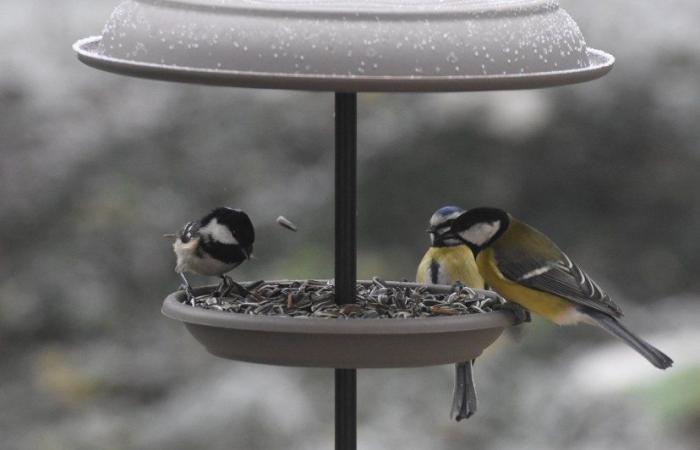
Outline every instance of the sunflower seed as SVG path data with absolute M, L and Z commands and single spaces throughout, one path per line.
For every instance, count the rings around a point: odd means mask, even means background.
M 297 229 L 296 225 L 289 220 L 283 216 L 279 216 L 276 220 L 277 223 L 281 226 L 291 231 L 295 232 L 298 230 Z
M 274 282 L 259 281 L 242 284 L 247 289 L 228 293 L 224 296 L 215 298 L 210 295 L 200 295 L 191 300 L 194 307 L 240 314 L 284 316 L 298 318 L 395 318 L 404 319 L 420 317 L 471 314 L 489 312 L 505 302 L 500 297 L 455 284 L 451 292 L 437 293 L 430 290 L 428 286 L 408 287 L 395 287 L 376 276 L 371 282 L 357 284 L 356 303 L 339 306 L 335 304 L 334 286 L 331 281 L 317 280 Z

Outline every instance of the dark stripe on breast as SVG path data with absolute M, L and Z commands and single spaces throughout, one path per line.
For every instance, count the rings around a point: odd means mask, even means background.
M 430 264 L 430 277 L 431 283 L 436 284 L 438 284 L 438 280 L 439 274 L 440 265 L 433 259 Z

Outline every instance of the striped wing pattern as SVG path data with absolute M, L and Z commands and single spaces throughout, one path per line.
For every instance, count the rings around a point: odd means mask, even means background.
M 526 287 L 558 296 L 583 306 L 592 308 L 615 317 L 622 317 L 622 311 L 598 285 L 564 253 L 560 251 L 557 258 L 540 258 L 533 257 L 531 252 L 514 249 L 495 248 L 494 253 L 499 270 L 505 277 Z

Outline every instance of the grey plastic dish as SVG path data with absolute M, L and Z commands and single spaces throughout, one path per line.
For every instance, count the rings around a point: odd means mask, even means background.
M 139 77 L 204 84 L 247 87 L 337 91 L 461 91 L 534 88 L 582 82 L 600 77 L 611 70 L 615 60 L 611 55 L 588 47 L 576 23 L 554 0 L 161 0 L 127 0 L 115 9 L 101 35 L 78 41 L 74 47 L 81 61 L 98 69 Z
M 257 316 L 207 310 L 183 304 L 185 292 L 179 291 L 168 296 L 163 303 L 162 311 L 165 316 L 183 322 L 188 330 L 211 354 L 227 359 L 274 365 L 339 368 L 374 368 L 415 367 L 446 364 L 472 360 L 497 339 L 505 328 L 514 324 L 516 318 L 508 310 L 459 316 L 401 319 L 334 319 Z M 430 286 L 432 292 L 450 292 L 451 286 Z M 214 287 L 196 289 L 196 295 L 210 292 Z M 387 283 L 393 286 L 418 286 L 412 283 Z M 488 296 L 496 296 L 490 291 L 479 291 Z

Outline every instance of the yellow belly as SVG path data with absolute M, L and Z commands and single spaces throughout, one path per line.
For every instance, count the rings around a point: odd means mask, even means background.
M 527 288 L 505 278 L 497 268 L 492 257 L 490 249 L 486 249 L 479 253 L 476 261 L 480 272 L 487 284 L 500 295 L 509 301 L 519 304 L 526 309 L 560 325 L 574 324 L 586 319 L 584 315 L 578 313 L 572 302 L 557 296 L 543 292 Z
M 470 249 L 464 245 L 449 247 L 431 247 L 424 256 L 418 268 L 416 276 L 416 282 L 424 284 L 453 284 L 459 281 L 466 286 L 478 289 L 484 289 L 484 281 L 480 274 L 472 253 Z M 438 267 L 435 273 L 436 277 L 434 281 L 433 276 L 433 270 L 430 266 L 434 264 Z

